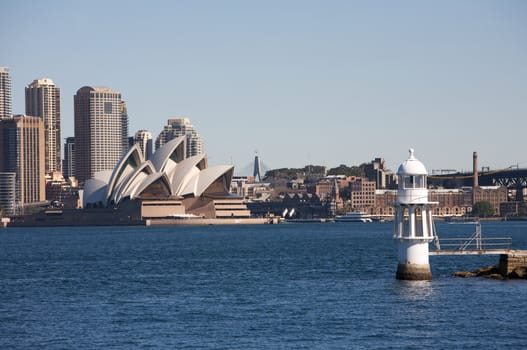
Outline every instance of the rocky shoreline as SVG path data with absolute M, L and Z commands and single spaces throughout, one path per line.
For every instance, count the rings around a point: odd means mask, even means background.
M 517 267 L 509 273 L 505 275 L 501 274 L 500 271 L 499 265 L 495 265 L 493 266 L 489 266 L 478 269 L 471 272 L 469 271 L 462 271 L 454 272 L 453 275 L 455 277 L 469 278 L 470 277 L 481 277 L 495 279 L 503 280 L 508 279 L 527 279 L 527 267 L 523 266 Z

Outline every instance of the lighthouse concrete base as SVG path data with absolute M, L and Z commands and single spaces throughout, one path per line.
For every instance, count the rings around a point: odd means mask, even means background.
M 396 279 L 403 280 L 432 280 L 432 275 L 430 269 L 430 264 L 412 264 L 408 263 L 404 264 L 399 263 L 397 269 L 396 275 Z

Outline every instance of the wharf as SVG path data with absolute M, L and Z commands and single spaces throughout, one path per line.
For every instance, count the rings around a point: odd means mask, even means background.
M 450 255 L 496 255 L 509 254 L 514 251 L 510 249 L 475 249 L 473 250 L 435 250 L 429 251 L 429 256 Z M 527 255 L 527 251 L 523 251 L 526 255 Z M 518 252 L 523 252 L 521 251 L 515 251 Z
M 489 271 L 494 271 L 496 272 L 495 276 L 502 278 L 527 278 L 527 250 L 499 249 L 475 249 L 471 250 L 440 250 L 430 251 L 429 255 L 433 256 L 448 255 L 500 255 L 499 263 Z M 459 272 L 454 275 L 465 277 L 479 276 L 480 274 L 463 272 Z M 495 277 L 492 274 L 490 277 Z
M 273 223 L 267 218 L 200 218 L 168 219 L 162 218 L 164 219 L 146 219 L 146 226 L 195 226 L 218 225 L 248 225 L 265 224 Z
M 450 238 L 440 239 L 436 235 L 434 241 L 435 249 L 428 252 L 430 256 L 476 255 L 498 255 L 500 256 L 498 265 L 489 270 L 485 268 L 483 272 L 481 271 L 470 273 L 462 272 L 461 276 L 478 276 L 490 273 L 501 278 L 527 278 L 527 250 L 516 250 L 512 249 L 512 239 L 509 237 L 496 237 L 482 238 L 481 229 L 481 225 L 478 220 L 476 223 L 476 229 L 473 235 L 469 238 Z

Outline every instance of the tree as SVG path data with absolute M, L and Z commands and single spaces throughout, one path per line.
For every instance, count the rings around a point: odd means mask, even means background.
M 355 176 L 364 177 L 365 175 L 365 171 L 366 163 L 360 164 L 362 165 L 349 167 L 346 165 L 342 164 L 337 167 L 333 168 L 332 168 L 328 171 L 328 175 L 338 175 Z
M 487 201 L 479 201 L 481 202 L 476 202 L 473 206 L 472 210 L 472 214 L 473 216 L 482 217 L 489 217 L 494 215 L 494 209 L 491 203 Z
M 340 197 L 344 200 L 350 200 L 351 198 L 351 192 L 348 186 L 344 188 L 340 189 L 339 193 Z

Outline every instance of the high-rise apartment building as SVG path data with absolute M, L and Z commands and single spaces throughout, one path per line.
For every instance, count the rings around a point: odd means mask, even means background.
M 41 202 L 45 201 L 45 197 L 44 136 L 44 127 L 42 118 L 29 116 L 18 115 L 8 118 L 0 119 L 0 144 L 4 150 L 0 153 L 0 172 L 11 173 L 16 173 L 16 203 L 22 206 L 28 204 Z
M 134 143 L 139 145 L 145 159 L 149 159 L 151 156 L 153 151 L 152 146 L 152 135 L 149 131 L 145 130 L 140 130 L 135 133 L 134 138 Z
M 64 149 L 63 172 L 63 177 L 66 179 L 75 176 L 75 137 L 67 137 L 64 145 Z
M 11 93 L 11 84 L 10 73 L 9 68 L 5 67 L 0 67 L 0 119 L 12 116 Z
M 96 172 L 108 170 L 112 171 L 125 151 L 123 137 L 123 129 L 127 127 L 128 121 L 123 112 L 123 103 L 120 93 L 104 87 L 92 87 L 86 86 L 79 89 L 74 97 L 74 121 L 75 143 L 75 176 L 81 185 L 87 180 L 94 177 Z
M 121 136 L 121 140 L 123 149 L 123 153 L 127 151 L 130 147 L 129 138 L 129 132 L 128 134 L 129 128 L 129 122 L 126 103 L 123 101 L 121 101 L 121 123 L 122 127 Z
M 45 78 L 35 80 L 25 88 L 25 95 L 26 115 L 41 117 L 44 123 L 45 145 L 45 169 L 46 173 L 50 173 L 61 170 L 61 131 L 60 108 L 60 89 L 55 85 L 51 79 Z
M 168 120 L 168 123 L 161 132 L 156 139 L 155 145 L 157 150 L 167 142 L 181 136 L 186 136 L 186 158 L 203 153 L 203 142 L 201 137 L 190 123 L 189 118 L 173 118 Z
M 0 172 L 0 210 L 1 212 L 0 216 L 11 216 L 15 215 L 16 201 L 16 172 Z

